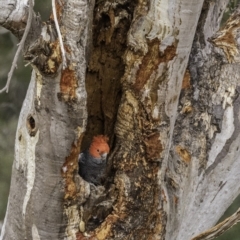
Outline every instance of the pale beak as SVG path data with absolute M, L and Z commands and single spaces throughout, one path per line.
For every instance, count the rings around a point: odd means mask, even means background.
M 105 160 L 107 157 L 107 153 L 102 153 L 101 156 L 102 160 Z

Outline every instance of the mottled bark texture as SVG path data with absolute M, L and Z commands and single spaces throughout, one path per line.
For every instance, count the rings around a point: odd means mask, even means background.
M 239 12 L 237 11 L 220 31 L 216 33 L 219 28 L 221 18 L 227 2 L 222 0 L 215 3 L 211 2 L 205 2 L 199 21 L 189 61 L 188 68 L 185 74 L 178 110 L 178 115 L 175 127 L 166 177 L 170 205 L 169 228 L 173 229 L 169 235 L 174 239 L 189 239 L 213 226 L 239 193 L 238 183 L 240 179 L 239 170 L 240 161 L 239 154 L 239 100 L 239 47 L 238 43 L 239 35 L 238 31 L 239 25 Z
M 90 1 L 69 1 L 57 5 L 57 15 L 63 37 L 65 49 L 67 53 L 67 68 L 62 69 L 62 60 L 59 42 L 56 32 L 52 15 L 47 23 L 41 23 L 36 15 L 33 20 L 40 23 L 36 27 L 32 25 L 33 34 L 29 33 L 24 52 L 24 58 L 32 63 L 33 69 L 30 85 L 21 111 L 16 135 L 15 152 L 15 158 L 12 170 L 12 176 L 9 200 L 5 221 L 1 239 L 13 240 L 18 239 L 61 239 L 75 235 L 74 228 L 79 222 L 73 222 L 73 214 L 70 213 L 78 202 L 78 206 L 89 193 L 89 186 L 82 182 L 76 185 L 74 179 L 78 169 L 77 159 L 79 154 L 82 135 L 86 127 L 87 114 L 86 103 L 85 76 L 87 65 L 88 44 L 90 33 L 91 19 L 94 3 Z M 14 33 L 22 31 L 25 22 L 20 21 L 27 19 L 28 9 L 27 1 L 10 1 L 5 7 L 5 2 L 0 5 L 2 21 L 2 25 L 11 30 L 14 28 Z M 76 197 L 80 185 L 86 196 Z M 66 206 L 69 201 L 74 199 L 70 210 Z M 18 16 L 15 11 L 22 14 Z M 7 5 L 10 9 L 5 9 Z
M 129 0 L 107 1 L 57 1 L 57 15 L 67 56 L 67 68 L 62 70 L 62 57 L 52 15 L 47 23 L 43 23 L 34 15 L 36 26 L 26 45 L 24 55 L 26 60 L 31 61 L 33 68 L 32 78 L 20 117 L 16 136 L 15 159 L 13 167 L 11 190 L 4 228 L 1 239 L 144 239 L 188 240 L 213 226 L 232 201 L 240 192 L 236 186 L 239 182 L 239 108 L 239 48 L 238 44 L 239 12 L 235 13 L 224 28 L 218 32 L 221 19 L 228 0 L 210 1 L 168 0 L 136 1 Z M 77 173 L 77 159 L 80 149 L 85 149 L 95 134 L 109 135 L 111 149 L 104 186 L 94 186 L 84 181 Z M 0 23 L 21 37 L 25 22 L 18 20 L 27 18 L 27 2 L 12 0 L 8 8 L 0 3 Z M 13 13 L 16 6 L 21 10 L 15 19 Z

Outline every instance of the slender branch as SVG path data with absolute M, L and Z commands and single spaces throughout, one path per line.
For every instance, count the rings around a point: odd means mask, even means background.
M 64 47 L 61 33 L 60 28 L 58 22 L 56 11 L 56 9 L 55 0 L 52 0 L 52 4 L 53 14 L 55 25 L 57 32 L 60 44 L 61 52 L 62 52 L 63 64 L 63 69 L 65 69 L 67 65 L 66 62 L 66 56 Z
M 35 56 L 33 59 L 24 65 L 26 67 L 34 62 L 38 57 L 39 56 Z
M 240 221 L 240 207 L 235 213 L 226 219 L 210 229 L 205 232 L 200 234 L 192 239 L 193 240 L 210 240 L 215 238 L 221 235 L 232 227 L 237 223 Z
M 9 70 L 7 81 L 5 87 L 0 90 L 0 94 L 1 93 L 5 91 L 8 92 L 10 83 L 12 78 L 13 72 L 14 74 L 14 70 L 17 66 L 17 63 L 20 53 L 21 52 L 23 48 L 28 34 L 30 29 L 32 20 L 33 12 L 33 4 L 34 6 L 33 0 L 29 0 L 29 9 L 27 22 L 25 30 L 22 38 L 19 44 L 18 43 L 18 48 L 14 57 L 10 71 Z

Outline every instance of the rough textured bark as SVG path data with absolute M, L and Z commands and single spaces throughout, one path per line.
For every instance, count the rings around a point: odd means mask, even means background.
M 123 87 L 122 99 L 119 107 L 115 130 L 117 138 L 116 145 L 117 150 L 112 157 L 115 173 L 115 183 L 119 196 L 114 207 L 114 212 L 107 217 L 108 233 L 104 236 L 109 239 L 112 233 L 116 239 L 130 238 L 137 239 L 140 235 L 143 239 L 154 238 L 159 239 L 164 238 L 167 216 L 164 207 L 165 196 L 164 179 L 165 170 L 176 113 L 178 99 L 187 62 L 199 15 L 201 11 L 202 1 L 195 3 L 189 3 L 189 1 L 174 2 L 160 1 L 150 1 L 147 5 L 139 4 L 135 6 L 132 23 L 128 33 L 128 46 L 124 55 L 125 72 L 121 80 Z M 106 228 L 103 223 L 97 231 L 97 237 Z
M 186 72 L 179 107 L 179 113 L 174 131 L 173 144 L 171 150 L 171 157 L 168 162 L 167 180 L 171 206 L 172 208 L 169 227 L 174 228 L 174 233 L 170 235 L 176 239 L 188 239 L 202 232 L 215 224 L 224 212 L 226 208 L 230 205 L 239 193 L 239 188 L 235 187 L 239 179 L 238 169 L 239 159 L 239 155 L 238 151 L 239 145 L 239 126 L 238 116 L 239 112 L 238 89 L 238 65 L 229 63 L 235 62 L 238 56 L 236 52 L 232 56 L 224 53 L 224 46 L 227 45 L 229 50 L 236 49 L 238 36 L 234 30 L 238 24 L 238 14 L 235 15 L 220 32 L 213 36 L 219 28 L 222 13 L 226 5 L 226 1 L 222 1 L 215 4 L 209 3 L 204 4 L 190 58 L 188 70 Z
M 68 1 L 63 5 L 57 5 L 57 13 L 64 39 L 65 47 L 67 51 L 68 65 L 66 69 L 61 69 L 61 54 L 54 23 L 51 17 L 49 22 L 39 24 L 38 28 L 32 29 L 35 34 L 29 34 L 24 53 L 25 59 L 32 62 L 33 69 L 31 82 L 28 91 L 20 116 L 16 135 L 15 156 L 12 172 L 12 180 L 8 207 L 1 239 L 62 239 L 66 236 L 72 236 L 71 228 L 67 228 L 67 224 L 70 220 L 69 211 L 64 206 L 64 200 L 72 199 L 77 189 L 73 180 L 73 175 L 77 173 L 77 160 L 82 134 L 85 130 L 87 117 L 86 104 L 85 77 L 87 62 L 86 62 L 91 20 L 88 16 L 92 14 L 93 2 L 77 1 Z M 2 25 L 12 30 L 13 26 L 17 34 L 24 24 L 18 19 L 26 19 L 28 11 L 27 1 L 12 1 L 7 6 L 12 8 L 5 10 L 5 3 L 1 3 L 2 14 Z M 38 20 L 35 14 L 34 22 Z M 15 10 L 20 14 L 14 14 Z M 78 200 L 83 199 L 82 195 Z M 85 187 L 84 183 L 80 186 Z
M 80 1 L 68 0 L 57 4 L 57 13 L 67 55 L 67 69 L 62 69 L 61 53 L 52 16 L 48 23 L 42 23 L 34 14 L 34 23 L 25 48 L 25 59 L 32 62 L 33 69 L 32 78 L 20 117 L 16 136 L 15 159 L 13 167 L 11 189 L 4 230 L 0 239 L 185 239 L 189 239 L 213 226 L 239 192 L 239 188 L 235 187 L 239 180 L 239 159 L 238 155 L 239 143 L 239 126 L 238 65 L 239 58 L 238 39 L 239 14 L 237 11 L 223 29 L 217 33 L 227 0 L 213 1 L 166 0 L 143 1 Z M 77 159 L 79 151 L 87 146 L 91 138 L 97 134 L 107 134 L 110 138 L 111 152 L 108 163 L 108 169 L 105 186 L 96 187 L 82 180 L 77 173 Z M 13 5 L 0 4 L 1 24 L 21 37 L 25 22 L 18 19 L 26 19 L 27 11 L 26 2 L 12 1 Z M 12 5 L 20 9 L 15 17 Z

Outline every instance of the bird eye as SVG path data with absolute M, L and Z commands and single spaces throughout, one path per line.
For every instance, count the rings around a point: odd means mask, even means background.
M 99 149 L 97 149 L 97 152 L 99 152 Z

